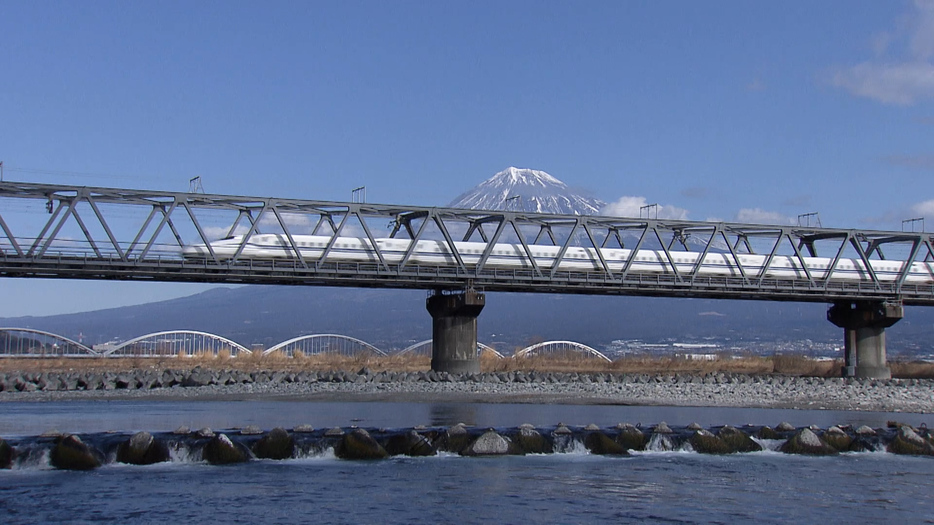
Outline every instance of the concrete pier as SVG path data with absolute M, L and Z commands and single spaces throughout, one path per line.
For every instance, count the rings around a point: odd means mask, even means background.
M 901 304 L 884 302 L 836 302 L 828 311 L 827 317 L 830 322 L 844 329 L 845 345 L 845 364 L 843 372 L 844 377 L 883 379 L 891 379 L 891 372 L 886 363 L 885 328 L 892 326 L 903 317 L 903 308 Z
M 432 332 L 432 352 L 431 369 L 438 372 L 461 373 L 480 373 L 480 364 L 477 351 L 477 318 L 485 305 L 485 294 L 470 289 L 460 292 L 437 291 L 427 299 L 426 307 L 433 319 Z

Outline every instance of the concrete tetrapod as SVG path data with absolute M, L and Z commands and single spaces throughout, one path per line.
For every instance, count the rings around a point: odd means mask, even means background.
M 464 456 L 494 456 L 512 454 L 521 454 L 521 451 L 517 450 L 508 439 L 502 436 L 492 429 L 484 433 L 462 450 L 460 454 Z
M 100 452 L 87 445 L 76 435 L 66 434 L 57 438 L 53 447 L 50 452 L 50 462 L 53 467 L 63 470 L 89 470 L 97 468 L 102 464 L 103 456 Z
M 906 425 L 901 425 L 895 437 L 888 445 L 887 450 L 892 453 L 907 455 L 926 455 L 930 456 L 934 455 L 934 444 L 922 437 L 910 427 Z
M 507 435 L 517 447 L 527 454 L 544 454 L 552 451 L 553 445 L 537 430 L 530 424 L 523 424 L 516 428 L 516 432 L 508 433 Z
M 839 454 L 837 450 L 825 442 L 810 429 L 804 428 L 798 432 L 780 447 L 780 451 L 789 454 L 818 455 L 834 455 Z
M 366 430 L 359 428 L 355 428 L 350 432 L 343 435 L 334 450 L 336 456 L 342 459 L 382 459 L 388 457 L 388 453 Z
M 13 447 L 9 445 L 6 441 L 0 438 L 0 469 L 10 469 L 12 464 L 14 453 Z
M 854 440 L 838 426 L 831 426 L 823 433 L 821 437 L 823 441 L 835 449 L 840 452 L 845 452 L 850 450 Z
M 584 445 L 592 454 L 603 455 L 629 455 L 627 448 L 615 441 L 602 431 L 590 431 L 584 438 Z
M 287 459 L 293 457 L 294 453 L 295 443 L 293 438 L 284 428 L 276 427 L 253 444 L 252 450 L 257 458 L 279 460 Z
M 719 430 L 717 435 L 729 448 L 731 453 L 739 452 L 744 453 L 762 451 L 762 446 L 757 443 L 749 436 L 744 432 L 729 425 L 726 425 Z
M 221 433 L 216 435 L 207 442 L 202 449 L 202 458 L 209 463 L 215 465 L 233 464 L 245 462 L 249 460 L 249 455 L 239 446 L 231 441 L 225 434 Z
M 435 449 L 428 440 L 413 429 L 407 432 L 393 435 L 386 440 L 384 447 L 389 455 L 393 456 L 397 455 L 416 456 L 431 456 L 436 454 Z
M 696 430 L 689 440 L 691 446 L 696 452 L 704 454 L 727 454 L 732 453 L 731 447 L 720 438 L 707 430 Z
M 160 441 L 154 439 L 150 433 L 146 432 L 138 432 L 120 444 L 117 449 L 116 460 L 122 463 L 141 465 L 148 465 L 168 461 L 170 458 L 168 447 Z
M 628 450 L 641 451 L 645 449 L 648 439 L 638 427 L 628 423 L 622 423 L 617 425 L 620 432 L 615 439 L 618 443 Z

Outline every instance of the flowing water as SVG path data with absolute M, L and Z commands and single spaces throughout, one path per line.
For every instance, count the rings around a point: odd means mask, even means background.
M 179 453 L 170 462 L 142 467 L 110 463 L 89 473 L 51 470 L 45 457 L 0 472 L 0 517 L 3 523 L 93 522 L 176 523 L 183 521 L 227 522 L 406 523 L 517 523 L 642 522 L 758 523 L 835 521 L 934 522 L 934 458 L 898 456 L 882 452 L 845 454 L 834 457 L 791 456 L 772 451 L 714 457 L 685 451 L 637 453 L 629 457 L 595 456 L 578 446 L 567 453 L 470 459 L 448 454 L 420 458 L 396 457 L 379 461 L 348 461 L 335 458 L 331 450 L 285 461 L 257 460 L 233 466 L 212 466 Z M 75 433 L 169 431 L 180 425 L 229 429 L 247 425 L 292 427 L 306 422 L 320 428 L 335 426 L 387 427 L 446 426 L 460 422 L 485 427 L 513 427 L 526 422 L 539 426 L 597 424 L 605 428 L 622 421 L 647 425 L 665 421 L 674 426 L 698 422 L 701 426 L 791 423 L 795 426 L 845 424 L 882 427 L 892 418 L 910 424 L 932 423 L 925 415 L 789 410 L 505 404 L 353 403 L 262 401 L 224 402 L 146 402 L 116 401 L 108 402 L 0 403 L 0 437 L 35 436 L 52 428 Z

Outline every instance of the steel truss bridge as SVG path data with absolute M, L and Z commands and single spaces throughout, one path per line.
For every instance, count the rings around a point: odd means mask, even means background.
M 859 301 L 893 301 L 911 305 L 934 305 L 934 284 L 906 281 L 911 263 L 934 260 L 932 234 L 920 233 L 607 217 L 558 215 L 169 192 L 10 182 L 0 182 L 0 276 L 87 279 L 312 285 L 438 289 L 474 288 L 489 291 L 638 295 L 832 302 Z M 634 271 L 632 256 L 617 270 L 596 250 L 597 263 L 592 270 L 565 270 L 558 267 L 572 247 L 658 250 L 671 266 L 667 272 Z M 824 279 L 804 268 L 804 277 L 772 278 L 766 273 L 780 256 L 795 258 L 828 257 L 833 270 L 845 257 L 864 262 L 869 278 L 857 281 Z M 414 264 L 415 241 L 400 259 L 390 260 L 378 247 L 376 238 L 436 240 L 453 255 L 453 263 Z M 729 254 L 735 262 L 743 253 L 764 255 L 766 265 L 754 271 L 738 264 L 738 275 L 712 275 L 704 270 L 707 253 Z M 260 233 L 277 233 L 287 240 L 288 257 L 261 259 L 244 255 L 245 242 Z M 339 237 L 367 239 L 377 255 L 373 262 L 354 262 L 334 258 Z M 526 268 L 491 267 L 487 264 L 496 242 L 520 245 Z M 311 259 L 300 251 L 296 235 L 326 236 L 329 240 L 320 257 Z M 880 279 L 869 265 L 871 260 L 908 261 L 896 279 Z M 211 247 L 213 240 L 236 235 L 244 239 L 232 257 L 220 257 Z M 467 264 L 455 241 L 483 242 L 486 247 L 476 263 Z M 543 268 L 533 257 L 533 246 L 542 244 L 558 247 L 555 264 Z M 183 245 L 207 244 L 207 255 L 197 259 L 182 257 Z M 683 251 L 701 254 L 688 270 L 674 262 Z

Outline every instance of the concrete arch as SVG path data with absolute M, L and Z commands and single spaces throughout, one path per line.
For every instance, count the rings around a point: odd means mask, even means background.
M 189 330 L 174 330 L 148 334 L 131 339 L 105 351 L 103 355 L 108 356 L 161 357 L 184 356 L 191 357 L 196 355 L 209 354 L 217 355 L 220 351 L 225 350 L 229 351 L 231 356 L 235 356 L 240 353 L 251 354 L 250 350 L 235 341 L 211 333 Z
M 428 339 L 409 346 L 398 352 L 396 355 L 416 354 L 419 355 L 431 355 L 432 346 L 432 339 Z M 502 359 L 506 357 L 492 347 L 478 342 L 478 355 L 482 355 L 483 352 L 487 352 L 496 357 Z
M 68 356 L 75 357 L 91 356 L 96 357 L 101 355 L 89 347 L 81 343 L 60 335 L 45 331 L 33 329 L 9 327 L 10 328 L 0 328 L 0 356 L 35 357 L 53 356 L 58 357 Z M 30 334 L 30 337 L 16 337 L 14 342 L 14 333 Z
M 516 352 L 515 357 L 527 357 L 535 355 L 546 354 L 561 352 L 575 352 L 590 356 L 599 358 L 608 362 L 613 361 L 600 352 L 593 348 L 584 344 L 571 341 L 547 341 L 532 345 Z
M 297 337 L 280 343 L 264 351 L 262 355 L 267 355 L 280 350 L 289 357 L 293 357 L 296 350 L 301 351 L 306 355 L 329 354 L 336 354 L 346 356 L 356 356 L 362 349 L 378 356 L 388 356 L 385 352 L 362 340 L 348 336 L 337 334 L 314 334 Z

